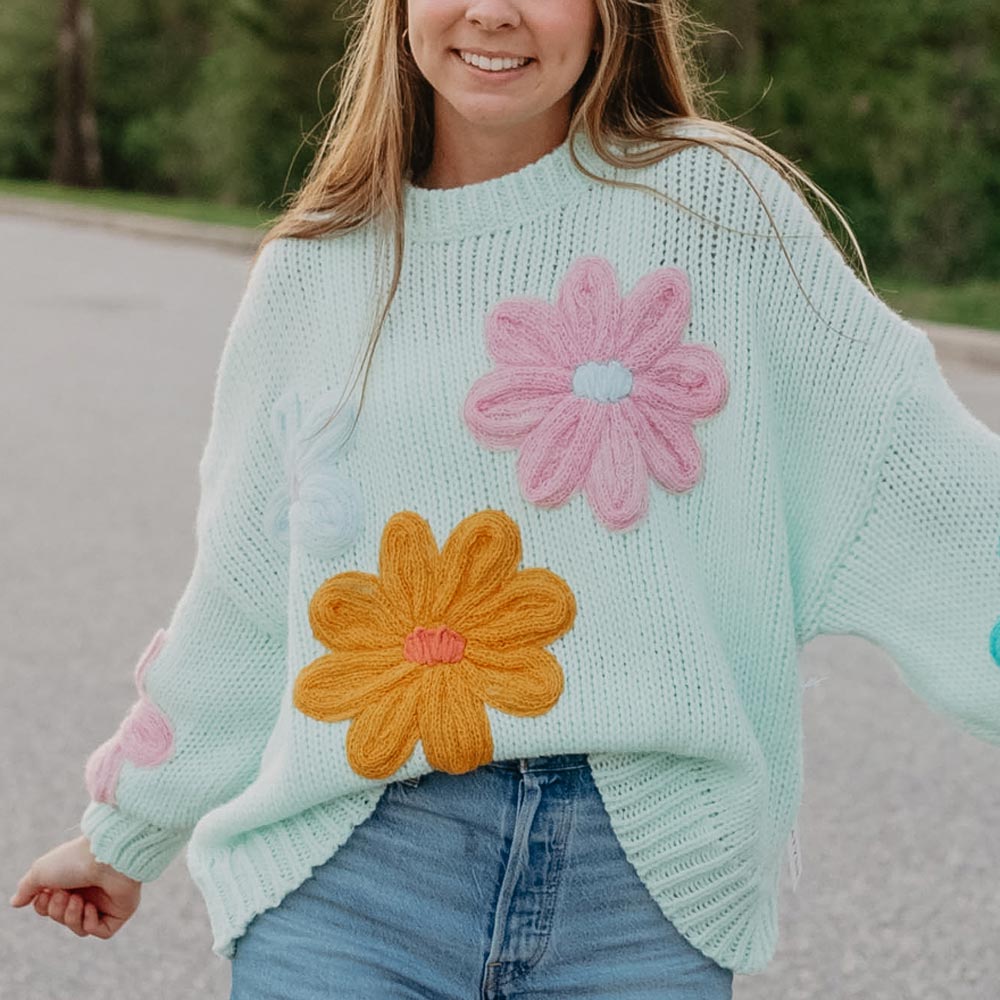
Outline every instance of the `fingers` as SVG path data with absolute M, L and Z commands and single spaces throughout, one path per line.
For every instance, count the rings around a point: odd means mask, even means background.
M 59 922 L 63 922 L 67 904 L 69 901 L 69 895 L 65 890 L 57 889 L 52 894 L 48 910 L 49 917 Z
M 83 923 L 83 929 L 87 934 L 104 938 L 108 937 L 107 928 L 101 926 L 100 920 L 97 908 L 93 903 L 89 901 L 85 903 Z
M 76 893 L 69 893 L 61 889 L 53 892 L 46 890 L 40 891 L 35 899 L 35 908 L 39 915 L 46 916 L 67 927 L 77 935 L 82 937 L 92 935 L 104 938 L 109 936 L 106 927 L 102 926 L 96 906 Z
M 79 894 L 71 894 L 65 907 L 62 922 L 79 937 L 87 936 L 83 928 L 84 906 L 84 900 Z
M 24 905 L 32 901 L 35 911 L 41 916 L 46 916 L 67 927 L 80 937 L 93 936 L 106 940 L 114 934 L 120 924 L 109 916 L 102 916 L 96 905 L 79 894 L 60 889 L 41 888 L 32 896 L 27 896 L 16 905 Z

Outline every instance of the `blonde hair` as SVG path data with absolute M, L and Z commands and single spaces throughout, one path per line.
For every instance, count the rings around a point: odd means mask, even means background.
M 254 262 L 269 242 L 281 238 L 309 239 L 347 231 L 373 221 L 386 252 L 391 239 L 393 258 L 389 288 L 353 377 L 345 388 L 333 420 L 363 375 L 359 407 L 363 403 L 371 358 L 399 283 L 404 245 L 403 179 L 418 177 L 431 162 L 433 130 L 433 92 L 404 44 L 405 0 L 354 0 L 338 96 L 322 141 L 304 181 L 258 245 Z M 710 115 L 714 108 L 696 49 L 704 32 L 714 30 L 689 12 L 683 0 L 594 0 L 600 22 L 597 30 L 598 52 L 592 54 L 574 89 L 568 136 L 573 165 L 596 181 L 644 191 L 704 218 L 651 186 L 597 176 L 581 164 L 572 145 L 575 134 L 584 133 L 601 159 L 618 168 L 645 167 L 692 145 L 711 147 L 735 165 L 759 198 L 794 275 L 794 266 L 761 193 L 724 146 L 758 155 L 802 195 L 806 188 L 831 209 L 849 235 L 868 287 L 872 288 L 857 239 L 841 211 L 825 193 L 793 163 L 747 131 Z M 700 135 L 673 134 L 677 124 L 696 124 Z M 653 147 L 637 153 L 632 148 L 649 144 Z M 608 147 L 619 144 L 624 156 Z

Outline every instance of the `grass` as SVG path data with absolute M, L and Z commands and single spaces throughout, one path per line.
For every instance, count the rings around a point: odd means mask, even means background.
M 45 181 L 0 179 L 0 192 L 109 209 L 138 212 L 202 222 L 261 228 L 279 212 L 276 206 L 269 210 L 216 204 L 199 200 L 101 189 L 91 190 L 55 185 Z M 880 296 L 894 309 L 902 315 L 932 322 L 952 323 L 996 331 L 1000 334 L 1000 280 L 979 279 L 948 286 L 930 286 L 915 280 L 872 277 L 873 283 Z
M 1000 334 L 1000 280 L 977 279 L 946 286 L 932 286 L 904 279 L 880 279 L 873 277 L 873 283 L 881 298 L 900 314 L 933 322 L 950 323 L 990 330 Z
M 115 191 L 110 189 L 84 189 L 57 185 L 44 181 L 0 178 L 0 194 L 20 195 L 72 204 L 143 213 L 208 223 L 233 225 L 253 228 L 261 225 L 278 213 L 276 209 L 271 212 L 239 206 L 229 206 L 193 199 Z

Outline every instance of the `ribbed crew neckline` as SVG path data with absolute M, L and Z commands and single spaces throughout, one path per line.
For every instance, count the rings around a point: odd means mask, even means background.
M 439 239 L 471 233 L 503 230 L 572 201 L 589 188 L 599 183 L 587 177 L 573 164 L 570 153 L 570 136 L 561 144 L 538 159 L 517 170 L 483 181 L 447 189 L 428 189 L 413 185 L 406 177 L 403 182 L 406 238 L 418 240 Z M 606 177 L 614 169 L 600 158 L 585 135 L 579 133 L 575 138 L 577 158 L 592 171 Z

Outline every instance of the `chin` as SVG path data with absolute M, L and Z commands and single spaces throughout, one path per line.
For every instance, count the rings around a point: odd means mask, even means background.
M 480 95 L 476 95 L 476 100 L 464 101 L 460 99 L 449 102 L 456 113 L 471 124 L 482 126 L 494 125 L 499 129 L 524 124 L 539 116 L 541 112 L 537 108 L 525 106 L 514 101 L 504 100 L 498 96 L 496 100 L 483 101 Z

